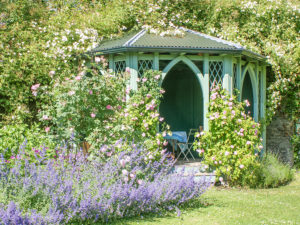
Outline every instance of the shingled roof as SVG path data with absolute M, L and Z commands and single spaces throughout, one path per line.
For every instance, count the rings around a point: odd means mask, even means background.
M 256 53 L 250 51 L 240 45 L 201 33 L 183 28 L 179 28 L 185 33 L 183 37 L 169 36 L 162 36 L 154 34 L 148 33 L 145 29 L 138 32 L 134 32 L 127 34 L 127 35 L 117 39 L 105 40 L 97 47 L 91 52 L 100 52 L 104 54 L 110 53 L 146 51 L 149 52 L 186 52 L 207 53 L 235 53 L 257 58 L 260 59 L 265 59 L 265 57 Z

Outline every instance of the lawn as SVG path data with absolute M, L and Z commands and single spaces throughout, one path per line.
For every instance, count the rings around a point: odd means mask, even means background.
M 194 225 L 199 224 L 203 225 L 204 224 L 300 224 L 300 173 L 297 173 L 295 180 L 288 185 L 279 188 L 269 189 L 249 189 L 227 188 L 211 188 L 200 200 L 196 201 L 191 205 L 182 209 L 181 217 L 177 217 L 177 213 L 174 212 L 159 216 L 151 215 L 146 216 L 143 218 L 135 218 L 118 221 L 114 224 L 126 224 L 130 225 L 143 224 L 190 224 Z

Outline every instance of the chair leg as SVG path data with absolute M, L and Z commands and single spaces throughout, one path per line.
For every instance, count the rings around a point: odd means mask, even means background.
M 191 150 L 193 147 L 192 143 L 191 145 L 188 149 L 188 153 L 190 154 L 193 159 L 194 161 L 195 159 L 191 151 Z
M 184 149 L 179 145 L 178 146 L 180 150 L 180 152 L 178 156 L 177 157 L 177 161 L 181 155 L 182 153 L 183 156 L 184 161 L 186 159 L 188 161 L 190 160 L 188 158 L 186 153 L 185 155 L 185 150 L 186 146 Z M 188 148 L 187 149 L 188 151 Z

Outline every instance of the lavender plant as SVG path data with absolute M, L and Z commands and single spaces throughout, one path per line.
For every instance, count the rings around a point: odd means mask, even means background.
M 60 152 L 57 160 L 46 160 L 37 165 L 26 161 L 18 164 L 13 168 L 9 168 L 2 158 L 0 166 L 0 202 L 1 206 L 0 213 L 0 223 L 5 224 L 60 224 L 93 223 L 97 221 L 107 222 L 117 218 L 139 215 L 145 213 L 162 211 L 162 209 L 171 210 L 183 203 L 200 196 L 210 185 L 210 181 L 195 181 L 192 176 L 184 176 L 180 173 L 171 173 L 173 165 L 163 157 L 158 161 L 148 161 L 144 150 L 133 144 L 131 151 L 123 151 L 117 156 L 112 157 L 106 162 L 88 161 L 83 155 L 70 153 L 68 154 L 64 151 Z M 108 150 L 112 152 L 121 145 L 123 141 L 119 141 L 115 145 L 107 146 Z

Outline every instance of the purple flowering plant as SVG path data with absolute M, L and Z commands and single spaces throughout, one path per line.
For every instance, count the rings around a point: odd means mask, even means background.
M 255 122 L 251 116 L 245 113 L 245 106 L 249 106 L 249 102 L 239 102 L 234 95 L 230 96 L 227 91 L 216 85 L 211 91 L 208 117 L 209 119 L 209 132 L 196 133 L 196 140 L 194 144 L 194 148 L 204 159 L 203 163 L 206 165 L 208 170 L 215 171 L 216 175 L 221 183 L 226 180 L 231 185 L 253 185 L 257 182 L 258 176 L 256 172 L 259 168 L 259 151 L 263 148 L 260 136 L 260 124 Z
M 172 173 L 173 164 L 162 158 L 158 161 L 148 162 L 145 158 L 145 150 L 132 145 L 131 151 L 125 151 L 105 162 L 90 161 L 83 155 L 73 153 L 66 149 L 59 152 L 59 158 L 55 160 L 47 159 L 38 163 L 16 163 L 15 167 L 9 168 L 2 157 L 0 167 L 0 224 L 76 224 L 102 222 L 108 222 L 114 219 L 139 215 L 152 212 L 160 212 L 164 210 L 172 210 L 181 204 L 199 197 L 211 185 L 210 181 L 200 180 L 195 181 L 193 176 L 184 176 L 180 172 Z M 108 147 L 112 151 L 122 140 Z

